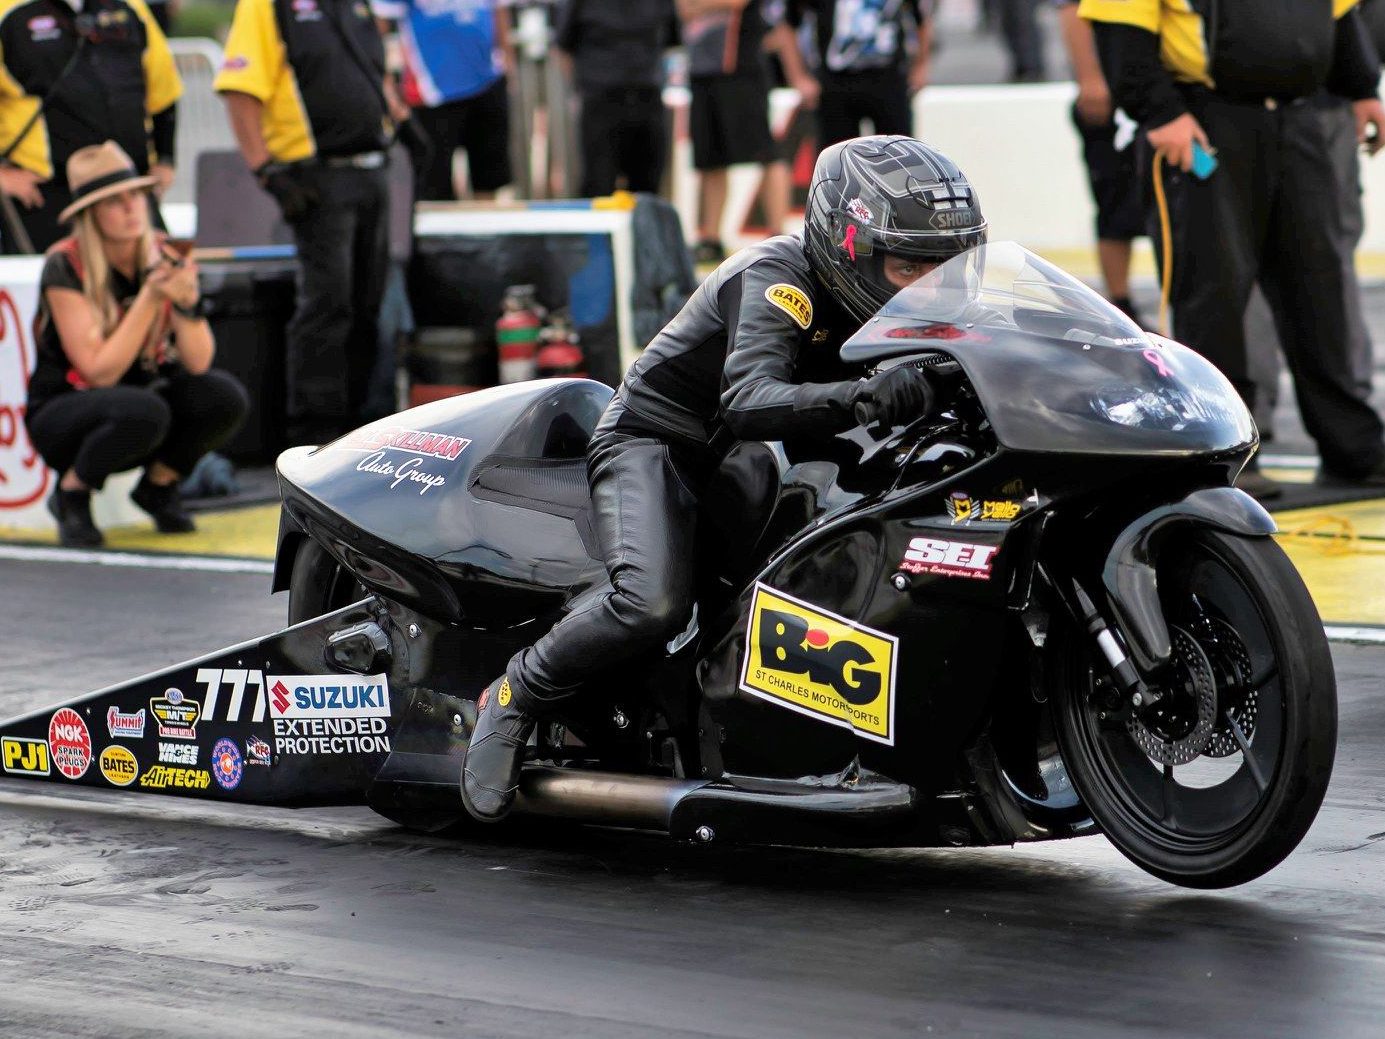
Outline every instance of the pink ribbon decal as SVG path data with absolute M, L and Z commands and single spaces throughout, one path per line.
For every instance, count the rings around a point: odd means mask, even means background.
M 1162 357 L 1159 352 L 1152 348 L 1143 350 L 1143 357 L 1155 368 L 1159 375 L 1167 378 L 1173 374 Z
M 844 240 L 842 246 L 847 250 L 852 262 L 856 263 L 856 255 L 854 245 L 854 241 L 857 231 L 856 225 L 852 224 L 846 228 Z

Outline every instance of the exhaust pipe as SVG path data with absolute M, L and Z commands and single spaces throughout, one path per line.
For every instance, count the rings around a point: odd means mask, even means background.
M 514 811 L 528 815 L 669 833 L 675 807 L 689 793 L 707 785 L 707 781 L 679 780 L 647 776 L 566 770 L 529 765 L 523 771 Z

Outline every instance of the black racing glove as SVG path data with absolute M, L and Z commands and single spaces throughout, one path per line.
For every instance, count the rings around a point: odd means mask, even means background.
M 301 219 L 320 202 L 319 194 L 312 185 L 304 183 L 292 165 L 271 160 L 257 168 L 254 173 L 262 188 L 275 198 L 286 221 L 293 223 Z
M 888 426 L 903 425 L 932 413 L 936 403 L 936 395 L 929 376 L 918 368 L 911 365 L 900 365 L 873 376 L 865 382 L 857 406 L 857 418 L 865 424 L 879 420 Z

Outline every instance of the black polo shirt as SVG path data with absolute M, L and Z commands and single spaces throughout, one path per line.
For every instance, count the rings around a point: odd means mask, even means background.
M 264 104 L 263 126 L 267 147 L 276 161 L 293 162 L 317 156 L 348 156 L 385 148 L 387 117 L 381 90 L 384 73 L 383 43 L 366 0 L 239 0 L 225 48 L 225 59 L 215 82 L 216 91 L 245 93 L 258 99 Z
M 663 52 L 679 43 L 679 26 L 674 0 L 624 0 L 620 4 L 607 0 L 564 0 L 557 20 L 556 45 L 573 56 L 576 86 L 583 92 L 595 92 L 611 88 L 633 87 L 658 88 L 664 84 Z
M 170 109 L 181 94 L 181 84 L 167 42 L 142 0 L 87 0 L 79 16 L 60 0 L 0 0 L 0 54 L 4 75 L 0 77 L 0 141 L 7 145 L 19 134 L 46 96 L 41 115 L 10 155 L 10 161 L 45 178 L 63 176 L 68 156 L 82 147 L 113 139 L 126 151 L 141 172 L 148 170 L 151 156 L 150 117 Z M 157 150 L 171 157 L 172 134 Z M 86 36 L 73 68 L 62 74 Z

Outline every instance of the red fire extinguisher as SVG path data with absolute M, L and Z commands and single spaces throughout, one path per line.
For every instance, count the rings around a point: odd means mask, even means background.
M 585 357 L 580 344 L 580 337 L 564 314 L 556 316 L 541 334 L 541 344 L 537 356 L 537 372 L 539 378 L 572 377 L 585 378 Z
M 499 364 L 499 378 L 501 385 L 535 379 L 538 343 L 542 320 L 542 311 L 536 300 L 534 286 L 512 286 L 506 290 L 502 305 L 502 314 L 495 324 Z

